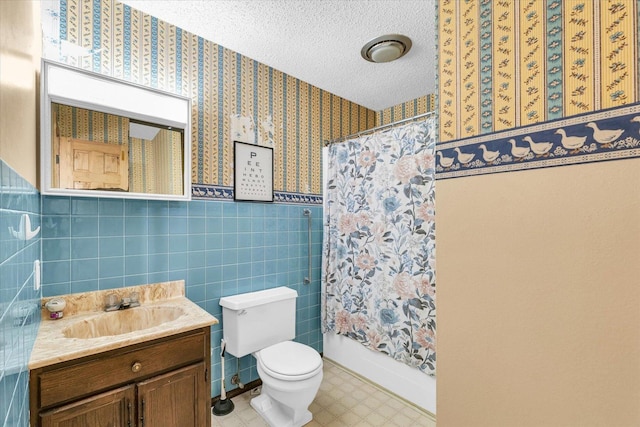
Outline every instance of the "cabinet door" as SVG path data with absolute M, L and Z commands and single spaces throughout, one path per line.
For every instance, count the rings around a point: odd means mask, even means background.
M 40 413 L 40 422 L 42 427 L 84 427 L 88 426 L 97 427 L 133 427 L 135 419 L 135 387 L 131 385 L 104 393 L 67 405 L 46 412 Z
M 138 419 L 140 427 L 173 427 L 177 426 L 186 427 L 196 427 L 211 426 L 209 383 L 206 379 L 204 363 L 198 363 L 151 379 L 138 384 Z

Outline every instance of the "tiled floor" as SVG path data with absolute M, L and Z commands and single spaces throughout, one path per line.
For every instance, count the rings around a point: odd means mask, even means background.
M 362 380 L 324 358 L 324 377 L 317 396 L 310 406 L 310 410 L 313 415 L 313 420 L 305 427 L 337 427 L 352 426 L 363 427 L 368 426 L 435 427 L 436 423 L 428 415 L 403 401 Z M 212 416 L 212 427 L 249 427 L 268 426 L 250 406 L 249 402 L 252 396 L 247 392 L 232 399 L 235 405 L 235 410 L 230 414 L 223 417 Z

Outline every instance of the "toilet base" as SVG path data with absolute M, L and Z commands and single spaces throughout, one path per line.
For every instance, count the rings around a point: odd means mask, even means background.
M 312 420 L 312 416 L 311 412 L 307 410 L 300 414 L 295 423 L 291 418 L 291 415 L 287 413 L 280 403 L 275 401 L 265 394 L 261 394 L 260 396 L 253 398 L 250 402 L 250 404 L 267 423 L 272 427 L 300 427 Z

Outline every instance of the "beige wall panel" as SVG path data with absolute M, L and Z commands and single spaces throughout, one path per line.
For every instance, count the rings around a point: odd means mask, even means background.
M 0 157 L 32 185 L 37 186 L 37 164 L 36 160 L 38 133 L 37 119 L 38 115 L 37 93 L 41 53 L 40 2 L 0 1 Z
M 437 181 L 438 362 L 437 397 L 438 427 L 483 426 L 553 427 L 558 426 L 640 426 L 640 241 L 640 159 L 624 160 Z

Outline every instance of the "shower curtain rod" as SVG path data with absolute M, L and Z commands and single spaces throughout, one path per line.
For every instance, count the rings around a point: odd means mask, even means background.
M 389 127 L 393 127 L 404 123 L 417 120 L 421 118 L 429 116 L 435 113 L 435 111 L 431 111 L 424 113 L 404 119 L 369 129 L 354 133 L 350 135 L 339 137 L 333 140 L 325 140 L 324 146 L 327 146 L 336 143 L 342 142 L 351 138 L 357 137 L 378 131 Z

